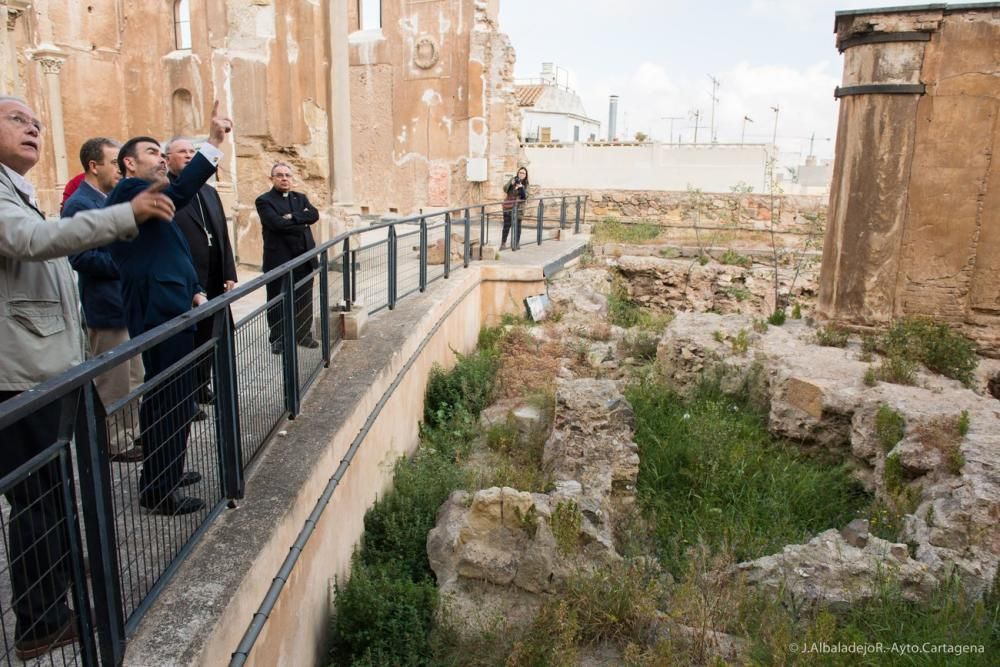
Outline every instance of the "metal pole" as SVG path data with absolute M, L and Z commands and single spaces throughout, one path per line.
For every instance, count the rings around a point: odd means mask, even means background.
M 466 269 L 470 264 L 471 247 L 471 225 L 469 208 L 464 209 L 464 236 L 463 259 L 463 265 Z
M 565 228 L 566 220 L 566 209 L 567 207 L 566 196 L 561 197 L 560 212 L 560 230 L 563 230 Z
M 283 336 L 282 355 L 285 390 L 285 403 L 291 420 L 297 415 L 300 407 L 299 402 L 298 372 L 297 363 L 297 335 L 295 323 L 295 283 L 293 270 L 289 270 L 283 279 L 282 299 L 281 306 L 283 318 L 282 325 Z
M 537 216 L 536 235 L 537 245 L 541 245 L 543 238 L 543 227 L 544 205 L 544 199 L 538 199 Z
M 114 520 L 115 515 L 108 459 L 104 405 L 96 396 L 96 390 L 91 382 L 82 388 L 77 400 L 83 405 L 76 413 L 75 439 L 82 509 L 87 547 L 91 560 L 91 579 L 94 595 L 94 613 L 100 633 L 99 650 L 103 664 L 119 665 L 124 655 L 125 637 L 116 531 Z
M 486 244 L 487 236 L 487 225 L 486 206 L 482 205 L 480 208 L 480 236 L 479 259 L 482 259 L 483 248 Z
M 342 258 L 343 298 L 345 302 L 345 308 L 348 313 L 354 300 L 353 295 L 352 264 L 352 253 L 350 249 L 350 238 L 346 238 L 343 242 Z
M 578 195 L 576 198 L 576 205 L 575 216 L 574 233 L 579 235 L 581 224 L 581 197 Z
M 396 303 L 397 277 L 396 265 L 397 245 L 397 239 L 394 225 L 390 225 L 388 229 L 387 248 L 388 259 L 387 264 L 388 271 L 387 280 L 387 305 L 390 310 L 394 309 Z
M 419 244 L 419 292 L 425 292 L 427 285 L 427 263 L 428 241 L 428 233 L 426 219 L 422 217 L 420 221 Z
M 324 250 L 320 256 L 320 263 L 319 272 L 321 281 L 320 284 L 320 311 L 322 314 L 320 321 L 321 344 L 322 348 L 324 367 L 329 367 L 331 359 L 330 301 L 329 286 L 329 276 L 330 278 L 328 251 Z
M 215 314 L 213 318 L 213 336 L 217 339 L 213 349 L 214 380 L 216 391 L 216 416 L 215 425 L 220 481 L 226 498 L 237 499 L 244 497 L 245 487 L 244 483 L 239 414 L 239 399 L 236 372 L 236 356 L 234 326 L 228 307 Z
M 444 242 L 443 275 L 446 280 L 450 277 L 451 249 L 451 230 L 452 226 L 451 213 L 447 212 L 445 216 L 444 232 L 445 232 Z

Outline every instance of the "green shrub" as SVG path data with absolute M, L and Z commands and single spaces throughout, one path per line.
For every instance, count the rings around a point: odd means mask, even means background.
M 456 354 L 458 361 L 452 370 L 446 370 L 436 364 L 431 372 L 426 391 L 424 414 L 424 421 L 426 425 L 433 427 L 450 421 L 461 405 L 470 414 L 476 415 L 491 402 L 493 387 L 493 379 L 499 367 L 500 353 L 495 348 L 478 351 L 470 355 Z M 487 340 L 495 342 L 491 334 L 487 336 Z
M 731 339 L 731 347 L 734 354 L 745 356 L 749 348 L 749 334 L 747 330 L 742 327 L 734 338 Z
M 414 581 L 389 563 L 372 566 L 355 559 L 350 578 L 345 585 L 336 584 L 336 614 L 333 621 L 332 665 L 370 664 L 375 665 L 412 665 L 427 664 L 431 658 L 428 637 L 431 631 L 437 602 L 437 587 L 433 580 Z
M 822 346 L 835 347 L 841 348 L 846 347 L 850 335 L 847 330 L 835 325 L 828 325 L 817 329 L 816 334 L 817 343 Z
M 753 261 L 751 257 L 743 255 L 731 249 L 726 249 L 719 260 L 720 263 L 724 265 L 733 265 L 748 268 L 752 268 Z
M 751 297 L 752 295 L 748 289 L 742 287 L 730 286 L 724 290 L 725 294 L 733 298 L 738 302 L 742 302 Z
M 883 479 L 886 490 L 893 494 L 900 494 L 904 489 L 907 481 L 904 472 L 901 460 L 897 453 L 886 458 L 883 471 Z
M 914 385 L 916 381 L 917 363 L 906 357 L 898 354 L 892 354 L 884 358 L 874 372 L 877 379 L 881 381 L 891 383 L 903 385 Z
M 775 326 L 779 326 L 783 325 L 786 321 L 786 314 L 784 310 L 780 308 L 776 309 L 768 319 L 768 323 Z
M 888 452 L 904 437 L 905 431 L 905 421 L 901 413 L 884 404 L 880 406 L 876 415 L 875 432 L 884 451 Z
M 720 343 L 724 343 L 726 339 L 726 336 L 724 332 L 720 330 L 715 330 L 713 333 L 713 338 L 716 342 Z
M 948 472 L 953 475 L 959 475 L 963 466 L 965 465 L 966 461 L 962 453 L 958 444 L 954 444 L 947 448 L 945 454 L 945 465 Z
M 428 384 L 426 418 L 420 429 L 421 444 L 412 459 L 402 458 L 396 464 L 392 489 L 369 509 L 364 518 L 365 529 L 358 552 L 354 556 L 351 577 L 342 586 L 338 581 L 331 653 L 334 665 L 419 665 L 431 662 L 430 633 L 437 605 L 436 583 L 426 555 L 426 536 L 435 524 L 437 511 L 451 492 L 466 485 L 468 476 L 456 462 L 467 454 L 472 440 L 478 436 L 478 415 L 491 396 L 498 366 L 500 334 L 484 330 L 479 338 L 484 347 L 469 355 L 458 355 L 458 362 L 449 372 L 435 366 Z
M 880 347 L 887 355 L 902 357 L 922 364 L 936 373 L 958 380 L 967 386 L 971 385 L 978 362 L 974 345 L 961 334 L 952 330 L 948 325 L 923 318 L 907 318 L 896 322 L 880 341 Z
M 761 334 L 765 334 L 768 330 L 768 324 L 766 320 L 760 319 L 754 319 L 752 323 L 752 327 L 755 332 Z
M 617 219 L 609 217 L 593 225 L 593 240 L 601 244 L 611 242 L 633 244 L 641 244 L 650 242 L 658 238 L 662 230 L 660 226 L 650 222 L 624 223 Z
M 701 266 L 707 265 L 711 260 L 710 254 L 703 253 L 698 256 L 697 260 Z
M 965 437 L 968 433 L 971 425 L 970 416 L 968 410 L 962 410 L 958 419 L 957 424 L 958 431 L 960 436 Z
M 611 323 L 624 328 L 638 327 L 642 329 L 659 332 L 663 330 L 672 318 L 672 314 L 655 311 L 641 306 L 630 298 L 624 278 L 619 275 L 614 277 L 608 299 L 608 316 Z
M 578 506 L 573 500 L 559 501 L 552 513 L 550 521 L 550 527 L 556 542 L 558 550 L 562 555 L 567 556 L 574 554 L 578 548 L 582 516 Z
M 800 304 L 796 301 L 793 305 L 791 317 L 797 320 L 802 319 L 802 312 Z
M 659 338 L 644 331 L 627 334 L 620 342 L 620 350 L 625 357 L 631 357 L 643 361 L 652 361 L 656 359 Z
M 688 549 L 702 541 L 713 550 L 729 550 L 741 561 L 778 551 L 786 544 L 800 542 L 829 527 L 847 524 L 866 505 L 867 495 L 845 467 L 824 465 L 803 455 L 798 448 L 771 438 L 766 425 L 766 414 L 753 406 L 748 392 L 736 397 L 723 395 L 717 381 L 706 381 L 688 401 L 660 384 L 652 381 L 631 386 L 625 394 L 633 406 L 636 421 L 635 438 L 640 448 L 640 468 L 637 491 L 641 506 L 655 531 L 661 563 L 676 576 L 683 573 Z
M 863 383 L 867 386 L 872 387 L 876 385 L 878 380 L 878 374 L 877 369 L 873 366 L 869 366 L 866 370 L 863 379 Z

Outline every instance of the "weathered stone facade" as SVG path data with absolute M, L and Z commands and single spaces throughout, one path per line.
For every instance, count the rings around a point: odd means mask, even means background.
M 1000 172 L 992 168 L 992 156 L 1000 144 L 1000 63 L 995 46 L 1000 42 L 1000 4 L 932 5 L 895 11 L 877 10 L 838 13 L 836 27 L 838 48 L 845 53 L 845 61 L 834 174 L 820 291 L 820 311 L 829 318 L 863 325 L 880 325 L 900 316 L 928 316 L 960 325 L 991 354 L 1000 350 Z
M 383 31 L 358 31 L 357 3 L 346 0 L 210 0 L 190 3 L 190 49 L 178 43 L 173 1 L 165 0 L 91 0 L 85 3 L 44 0 L 0 0 L 0 18 L 7 19 L 0 40 L 0 93 L 25 97 L 47 124 L 43 158 L 31 175 L 46 211 L 55 213 L 65 181 L 80 171 L 76 154 L 83 140 L 99 134 L 122 140 L 135 135 L 203 137 L 214 99 L 235 122 L 235 134 L 219 170 L 217 186 L 230 216 L 237 255 L 242 264 L 259 265 L 263 247 L 253 199 L 270 187 L 269 170 L 275 160 L 287 161 L 297 170 L 297 185 L 324 214 L 318 237 L 329 238 L 355 213 L 413 212 L 427 206 L 455 206 L 497 196 L 484 185 L 499 180 L 497 173 L 513 169 L 518 122 L 511 122 L 513 52 L 506 37 L 497 31 L 498 0 L 385 0 L 382 4 Z M 465 171 L 468 161 L 479 159 L 477 173 Z

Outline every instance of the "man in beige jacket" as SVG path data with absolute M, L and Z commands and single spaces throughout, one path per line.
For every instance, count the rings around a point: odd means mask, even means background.
M 86 342 L 80 320 L 80 307 L 74 275 L 66 255 L 138 235 L 137 224 L 156 218 L 171 220 L 174 210 L 172 202 L 158 191 L 163 184 L 152 187 L 127 204 L 81 213 L 72 218 L 48 222 L 38 207 L 33 187 L 25 176 L 39 159 L 43 126 L 23 99 L 0 96 L 0 404 L 83 361 Z M 69 582 L 61 527 L 58 462 L 52 462 L 4 492 L 10 505 L 8 561 L 16 623 L 14 637 L 17 656 L 25 661 L 76 640 L 79 629 L 66 601 Z M 0 430 L 0 478 L 11 473 L 58 440 L 59 402 L 41 409 L 18 422 Z

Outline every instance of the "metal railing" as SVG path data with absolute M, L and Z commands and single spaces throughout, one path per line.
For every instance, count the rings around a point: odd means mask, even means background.
M 61 595 L 72 594 L 73 609 L 92 609 L 92 615 L 76 614 L 72 623 L 79 642 L 60 648 L 63 664 L 120 665 L 128 637 L 215 517 L 244 495 L 246 473 L 285 418 L 296 417 L 304 394 L 333 358 L 342 337 L 341 313 L 358 307 L 376 313 L 465 267 L 502 233 L 504 210 L 498 202 L 427 214 L 347 232 L 263 275 L 104 354 L 0 404 L 0 435 L 7 436 L 29 420 L 50 413 L 62 428 L 53 442 L 37 442 L 39 454 L 11 471 L 0 483 L 7 500 L 0 515 L 7 539 L 0 580 L 0 617 L 9 665 L 13 646 L 24 636 L 31 611 L 20 612 L 25 598 L 24 555 L 42 553 L 11 533 L 16 525 L 27 525 L 40 534 L 59 536 L 45 551 L 67 575 L 50 584 Z M 531 242 L 541 243 L 561 229 L 580 228 L 585 210 L 584 196 L 520 201 L 522 218 L 511 210 L 511 251 L 521 248 L 514 232 L 532 230 Z M 164 369 L 123 398 L 105 407 L 94 388 L 93 379 L 141 354 L 149 367 Z M 29 489 L 27 497 L 50 508 L 44 513 L 27 514 L 10 489 L 21 489 L 51 468 L 51 488 Z M 110 453 L 141 443 L 142 464 L 114 463 Z M 195 324 L 211 319 L 212 337 L 198 346 L 192 343 Z M 233 304 L 260 301 L 237 320 L 229 312 Z M 83 575 L 84 557 L 89 558 L 90 572 Z

